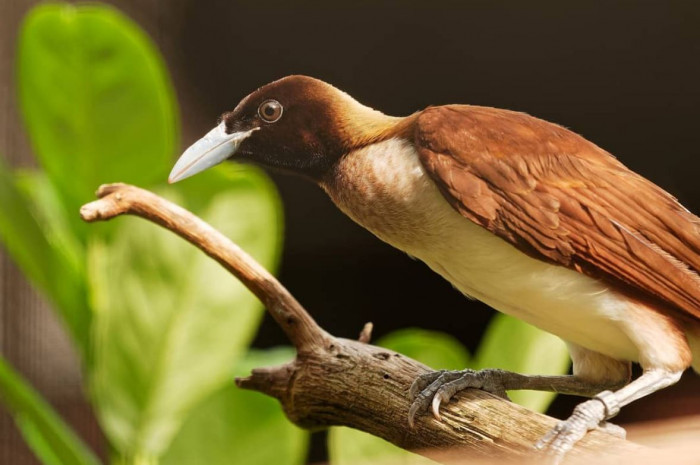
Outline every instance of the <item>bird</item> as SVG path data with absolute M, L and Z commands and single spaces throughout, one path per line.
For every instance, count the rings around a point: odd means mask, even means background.
M 383 241 L 426 264 L 464 294 L 564 339 L 572 360 L 572 374 L 558 376 L 526 375 L 497 369 L 430 372 L 417 378 L 410 389 L 411 405 L 407 420 L 430 411 L 440 420 L 440 405 L 465 388 L 480 388 L 503 397 L 508 389 L 542 390 L 588 397 L 533 446 L 558 463 L 589 430 L 600 428 L 621 434 L 608 420 L 633 401 L 676 383 L 689 366 L 700 373 L 700 219 L 681 205 L 670 193 L 633 171 L 609 153 L 571 130 L 518 111 L 459 104 L 428 107 L 405 117 L 389 116 L 362 104 L 338 88 L 312 77 L 293 74 L 263 86 L 243 98 L 232 111 L 224 113 L 215 128 L 185 151 L 173 167 L 168 182 L 177 182 L 225 160 L 249 162 L 303 177 L 319 185 L 342 212 Z M 632 380 L 631 363 L 639 363 L 642 373 Z

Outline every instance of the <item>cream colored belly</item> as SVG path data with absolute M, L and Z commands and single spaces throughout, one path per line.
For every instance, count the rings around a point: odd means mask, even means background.
M 629 304 L 615 291 L 607 289 L 603 283 L 564 267 L 552 265 L 529 257 L 501 239 L 463 217 L 446 202 L 422 168 L 415 152 L 407 142 L 391 140 L 346 156 L 339 168 L 342 189 L 336 189 L 330 184 L 323 186 L 340 209 L 360 224 L 388 243 L 423 261 L 462 292 L 483 302 L 504 313 L 514 316 L 576 344 L 619 359 L 639 360 L 639 349 L 626 334 L 623 322 Z
M 574 271 L 535 260 L 520 252 L 509 244 L 467 221 L 465 226 L 459 226 L 453 230 L 460 239 L 444 236 L 442 245 L 431 251 L 423 249 L 405 250 L 422 260 L 435 271 L 443 276 L 462 292 L 479 300 L 504 313 L 511 315 L 561 337 L 565 340 L 619 359 L 637 360 L 638 350 L 617 322 L 624 318 L 627 307 L 627 303 L 599 282 Z

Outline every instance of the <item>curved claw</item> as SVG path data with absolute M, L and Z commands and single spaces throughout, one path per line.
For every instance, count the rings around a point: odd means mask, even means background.
M 434 372 L 428 373 L 420 376 L 415 380 L 409 390 L 409 394 L 413 400 L 408 415 L 409 426 L 413 427 L 416 413 L 423 411 L 427 411 L 430 407 L 431 403 L 434 399 L 436 393 L 445 383 L 460 377 L 460 372 L 448 372 L 444 370 Z M 434 418 L 440 419 L 439 412 Z
M 408 417 L 408 423 L 410 428 L 414 428 L 415 424 L 414 420 L 415 418 L 416 413 L 417 413 L 421 406 L 419 403 L 414 402 L 411 406 L 409 410 Z
M 413 427 L 416 414 L 431 409 L 433 417 L 441 422 L 440 407 L 442 403 L 449 402 L 455 393 L 466 388 L 475 388 L 484 389 L 508 399 L 499 377 L 494 379 L 494 375 L 500 375 L 500 370 L 488 370 L 480 372 L 476 372 L 470 369 L 460 371 L 449 371 L 443 370 L 427 373 L 420 376 L 414 381 L 409 389 L 409 395 L 413 402 L 409 410 L 408 420 L 409 426 Z
M 432 404 L 432 411 L 433 415 L 436 420 L 441 421 L 441 416 L 439 412 L 439 410 L 441 403 L 441 397 L 438 393 L 433 397 Z

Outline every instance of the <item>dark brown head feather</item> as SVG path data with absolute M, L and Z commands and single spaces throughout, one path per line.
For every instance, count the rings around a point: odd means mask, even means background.
M 398 132 L 409 132 L 407 119 L 390 117 L 361 104 L 347 94 L 324 82 L 310 77 L 294 75 L 286 77 L 261 87 L 243 99 L 233 111 L 224 114 L 222 118 L 226 125 L 227 132 L 244 131 L 255 127 L 259 128 L 241 146 L 235 158 L 250 160 L 271 167 L 289 171 L 319 180 L 340 157 L 355 149 L 376 141 L 391 137 Z M 282 116 L 277 122 L 267 123 L 258 116 L 258 106 L 269 98 L 278 101 L 284 109 Z

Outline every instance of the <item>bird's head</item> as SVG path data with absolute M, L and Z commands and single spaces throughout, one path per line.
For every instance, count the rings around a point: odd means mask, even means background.
M 292 172 L 319 181 L 339 158 L 356 148 L 381 138 L 400 119 L 387 116 L 361 104 L 345 93 L 322 81 L 304 76 L 289 76 L 261 87 L 243 99 L 233 110 L 222 115 L 220 124 L 187 149 L 177 162 L 170 175 L 169 182 L 173 183 L 202 171 L 227 159 L 249 161 L 265 166 Z

